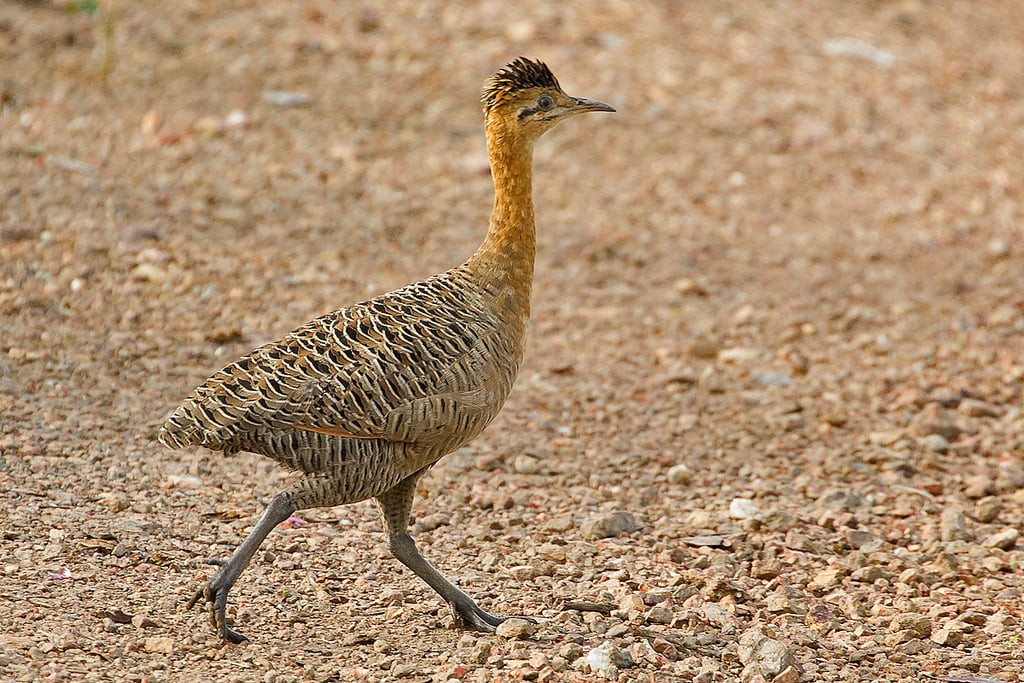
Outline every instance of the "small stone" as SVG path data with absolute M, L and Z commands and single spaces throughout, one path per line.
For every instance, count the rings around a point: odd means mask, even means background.
M 761 510 L 754 504 L 752 500 L 744 498 L 737 498 L 730 501 L 729 512 L 729 516 L 733 519 L 740 520 L 754 518 Z
M 700 610 L 704 618 L 710 623 L 724 630 L 732 630 L 737 624 L 737 619 L 726 607 L 714 602 L 706 602 L 701 605 Z
M 545 543 L 537 548 L 537 557 L 559 563 L 565 562 L 567 556 L 565 547 L 551 543 Z
M 706 285 L 690 277 L 685 277 L 676 281 L 675 288 L 678 293 L 685 296 L 707 296 L 708 292 Z
M 506 569 L 506 572 L 515 579 L 519 581 L 524 581 L 532 579 L 538 575 L 536 568 L 531 565 L 517 565 Z
M 1016 492 L 1024 488 L 1024 462 L 1019 459 L 1010 459 L 1000 464 L 995 482 L 996 489 L 1001 492 Z
M 408 678 L 420 673 L 420 667 L 418 664 L 410 663 L 398 663 L 391 669 L 390 674 L 395 678 Z
M 1007 240 L 1000 238 L 993 238 L 988 243 L 987 247 L 990 254 L 991 255 L 996 258 L 1006 258 L 1011 252 L 1010 244 Z
M 1011 527 L 1007 527 L 989 536 L 981 544 L 986 547 L 997 548 L 1004 550 L 1011 550 L 1016 544 L 1020 536 L 1019 531 L 1015 528 Z
M 976 501 L 974 508 L 973 517 L 978 521 L 984 523 L 990 523 L 996 520 L 1002 510 L 1003 506 L 1002 500 L 996 496 L 988 496 Z
M 660 624 L 671 624 L 674 618 L 672 610 L 665 607 L 655 606 L 648 611 L 646 618 L 649 623 Z
M 815 604 L 809 608 L 805 618 L 805 624 L 820 634 L 825 634 L 835 629 L 836 625 L 836 618 L 826 605 L 820 604 Z
M 783 566 L 780 560 L 774 556 L 767 556 L 760 558 L 755 558 L 751 563 L 751 576 L 760 579 L 770 579 L 779 576 L 783 570 Z
M 744 632 L 739 640 L 738 657 L 745 666 L 743 679 L 748 681 L 759 675 L 766 680 L 772 680 L 788 668 L 794 666 L 794 655 L 785 644 L 779 641 L 768 637 L 755 628 Z
M 544 527 L 546 530 L 558 532 L 566 532 L 573 528 L 575 523 L 571 515 L 563 515 L 551 519 L 545 523 Z
M 604 673 L 613 669 L 625 669 L 634 666 L 634 661 L 628 651 L 617 647 L 610 642 L 606 642 L 598 648 L 593 649 L 586 655 L 586 662 L 593 673 Z
M 638 593 L 628 593 L 619 601 L 618 606 L 619 610 L 626 613 L 633 612 L 633 613 L 642 612 L 646 607 L 642 595 Z
M 965 516 L 958 510 L 951 507 L 946 507 L 940 515 L 939 526 L 939 531 L 940 539 L 945 542 L 949 542 L 957 540 L 971 540 L 972 534 L 967 530 Z
M 147 652 L 165 654 L 172 654 L 174 650 L 174 642 L 171 637 L 163 636 L 154 636 L 146 638 L 143 645 L 143 649 Z
M 202 479 L 193 475 L 174 475 L 172 474 L 167 477 L 168 484 L 173 487 L 185 490 L 193 490 L 199 488 L 203 485 Z
M 765 601 L 765 608 L 768 612 L 778 614 L 792 614 L 801 615 L 806 614 L 808 607 L 808 601 L 800 592 L 793 589 L 780 588 L 767 597 Z
M 497 636 L 509 639 L 529 639 L 536 631 L 537 625 L 532 621 L 520 618 L 513 617 L 505 620 L 498 625 L 495 632 Z
M 841 570 L 833 568 L 824 570 L 815 575 L 808 584 L 808 588 L 813 591 L 824 591 L 838 585 L 841 581 L 843 574 Z
M 913 638 L 900 645 L 896 648 L 897 652 L 906 655 L 915 655 L 930 651 L 932 647 L 931 641 L 927 639 Z
M 157 622 L 147 616 L 141 615 L 134 615 L 131 620 L 132 625 L 136 628 L 151 628 L 157 626 Z
M 966 477 L 964 483 L 964 495 L 973 499 L 980 499 L 990 495 L 995 492 L 995 483 L 989 476 L 982 474 Z
M 702 336 L 695 339 L 690 348 L 690 353 L 695 357 L 701 359 L 711 359 L 716 358 L 721 347 L 720 342 L 716 339 Z
M 143 262 L 133 268 L 131 275 L 133 279 L 155 283 L 161 283 L 167 280 L 168 276 L 167 271 L 154 263 Z
M 513 464 L 514 470 L 520 474 L 536 474 L 540 472 L 542 468 L 540 459 L 530 455 L 522 454 L 517 456 Z
M 580 535 L 587 540 L 595 540 L 614 537 L 624 533 L 630 533 L 636 530 L 637 526 L 634 518 L 629 512 L 619 511 L 588 519 L 580 526 Z
M 870 532 L 858 529 L 844 528 L 843 534 L 848 544 L 853 548 L 860 549 L 874 541 L 874 537 Z
M 1000 407 L 996 405 L 975 399 L 965 398 L 960 403 L 958 407 L 959 412 L 970 417 L 999 417 L 1004 414 L 1004 410 Z
M 794 666 L 789 666 L 772 679 L 772 683 L 798 683 L 800 679 L 800 674 L 798 669 Z
M 570 642 L 562 645 L 558 651 L 559 656 L 568 661 L 574 661 L 583 656 L 584 651 L 581 645 L 577 643 Z
M 689 484 L 692 479 L 692 471 L 686 464 L 677 464 L 669 469 L 667 473 L 667 479 L 670 484 L 675 485 L 684 485 Z
M 934 434 L 941 435 L 950 442 L 956 441 L 962 432 L 960 428 L 955 422 L 954 413 L 931 402 L 913 418 L 911 426 L 915 434 L 922 437 Z
M 890 624 L 889 630 L 892 632 L 897 631 L 908 630 L 912 631 L 915 637 L 923 638 L 927 638 L 931 635 L 932 629 L 932 624 L 928 617 L 922 614 L 914 613 L 903 613 L 895 616 Z
M 788 510 L 778 509 L 771 509 L 760 514 L 759 518 L 762 524 L 762 528 L 769 531 L 787 532 L 797 524 L 798 520 L 794 514 Z
M 923 447 L 935 453 L 944 454 L 948 452 L 950 448 L 950 443 L 945 437 L 940 434 L 929 434 L 921 438 L 920 442 Z
M 883 641 L 886 646 L 893 647 L 918 639 L 916 633 L 910 629 L 904 629 L 902 630 L 890 632 L 885 635 Z
M 298 92 L 275 90 L 268 90 L 263 92 L 262 97 L 264 102 L 273 106 L 284 107 L 303 107 L 307 106 L 311 103 L 312 99 L 308 94 Z
M 747 347 L 731 347 L 729 348 L 721 349 L 716 356 L 718 362 L 725 364 L 737 364 L 755 360 L 761 355 L 758 349 Z
M 962 632 L 958 629 L 945 626 L 933 632 L 930 637 L 931 641 L 941 646 L 952 647 L 956 647 L 962 642 L 963 638 Z
M 851 580 L 864 583 L 872 583 L 875 581 L 886 577 L 886 573 L 881 567 L 874 565 L 871 565 L 859 568 L 852 572 L 850 576 Z

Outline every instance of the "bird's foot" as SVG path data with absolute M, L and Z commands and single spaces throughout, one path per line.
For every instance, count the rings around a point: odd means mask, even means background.
M 226 607 L 228 594 L 233 582 L 227 578 L 225 569 L 229 563 L 217 560 L 211 560 L 206 563 L 222 567 L 206 584 L 195 592 L 186 605 L 190 609 L 201 602 L 205 602 L 208 610 L 211 623 L 217 630 L 224 641 L 234 644 L 239 644 L 248 640 L 245 636 L 228 627 L 226 620 Z
M 472 602 L 451 604 L 451 608 L 455 626 L 465 630 L 472 630 L 492 634 L 501 623 L 511 618 L 517 618 L 536 623 L 535 619 L 523 616 L 515 616 L 503 617 L 490 614 Z

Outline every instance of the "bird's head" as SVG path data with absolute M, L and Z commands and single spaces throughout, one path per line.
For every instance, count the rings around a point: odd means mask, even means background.
M 565 93 L 548 67 L 541 62 L 519 57 L 504 67 L 488 80 L 481 99 L 488 124 L 514 130 L 530 140 L 536 139 L 559 121 L 581 113 L 598 111 L 615 112 L 614 108 L 602 102 L 569 96 Z

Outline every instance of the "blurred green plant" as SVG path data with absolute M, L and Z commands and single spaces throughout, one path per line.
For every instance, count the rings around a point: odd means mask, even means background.
M 91 16 L 95 15 L 99 8 L 97 0 L 76 0 L 67 6 L 67 12 L 78 12 L 87 14 Z
M 116 22 L 119 0 L 73 0 L 64 7 L 67 12 L 86 14 L 96 20 L 95 29 L 97 36 L 97 43 L 100 47 L 101 52 L 97 69 L 97 74 L 102 83 L 106 84 L 109 76 L 116 65 L 117 58 L 116 49 Z

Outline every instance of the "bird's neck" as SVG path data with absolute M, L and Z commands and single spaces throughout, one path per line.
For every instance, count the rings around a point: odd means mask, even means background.
M 488 232 L 483 242 L 469 263 L 487 289 L 502 300 L 498 302 L 504 310 L 511 306 L 519 316 L 528 317 L 536 247 L 535 221 L 532 197 L 532 142 L 508 133 L 497 126 L 487 126 L 487 144 L 495 195 Z

